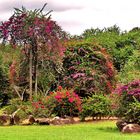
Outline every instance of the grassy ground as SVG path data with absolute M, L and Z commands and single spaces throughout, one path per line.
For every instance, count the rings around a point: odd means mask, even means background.
M 111 121 L 106 121 L 104 122 L 100 122 L 84 123 L 72 125 L 58 126 L 10 126 L 0 127 L 0 140 L 140 140 L 140 134 L 122 134 L 117 130 L 115 126 L 115 122 Z

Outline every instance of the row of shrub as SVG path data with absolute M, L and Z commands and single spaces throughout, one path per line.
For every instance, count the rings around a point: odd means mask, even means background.
M 84 121 L 85 117 L 93 117 L 111 116 L 112 114 L 111 105 L 111 101 L 109 100 L 109 96 L 105 96 L 101 94 L 95 95 L 97 94 L 95 94 L 90 97 L 85 98 L 83 99 L 80 97 L 72 90 L 63 89 L 60 85 L 55 92 L 50 92 L 48 96 L 44 97 L 45 96 L 39 97 L 39 96 L 33 99 L 33 101 L 21 102 L 18 98 L 11 100 L 10 105 L 5 108 L 4 110 L 7 114 L 11 114 L 17 110 L 17 109 L 21 109 L 20 110 L 17 114 L 21 119 L 25 118 L 30 115 L 32 115 L 35 117 L 49 117 L 58 116 L 62 117 L 71 116 L 80 116 L 82 121 L 83 119 Z

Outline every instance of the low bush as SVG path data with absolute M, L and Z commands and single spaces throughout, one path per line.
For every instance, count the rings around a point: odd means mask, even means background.
M 105 96 L 101 94 L 95 95 L 97 94 L 93 95 L 90 97 L 83 99 L 82 110 L 80 114 L 81 119 L 84 120 L 86 116 L 87 117 L 100 117 L 107 116 L 111 115 L 111 103 L 108 96 Z
M 47 107 L 50 111 L 51 109 L 51 114 L 54 114 L 61 117 L 69 116 L 73 116 L 78 115 L 78 114 L 81 110 L 81 100 L 79 96 L 74 92 L 71 90 L 62 89 L 62 88 L 63 87 L 59 86 L 57 91 L 55 92 L 51 92 L 48 97 L 47 95 L 46 101 L 46 105 L 45 103 L 46 109 Z

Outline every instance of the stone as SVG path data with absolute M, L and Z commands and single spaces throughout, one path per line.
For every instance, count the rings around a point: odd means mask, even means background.
M 31 124 L 35 123 L 35 119 L 31 114 L 28 119 L 29 119 L 29 123 Z
M 36 122 L 35 121 L 35 120 L 33 116 L 31 115 L 30 114 L 29 118 L 22 121 L 21 125 L 31 125 Z
M 15 115 L 13 118 L 14 120 L 14 124 L 18 125 L 19 123 L 20 125 L 20 120 L 19 116 Z
M 140 131 L 140 125 L 136 124 L 127 124 L 127 125 L 123 127 L 122 132 L 125 133 L 139 133 Z
M 50 124 L 55 125 L 60 125 L 69 124 L 73 124 L 75 122 L 73 118 L 71 117 L 62 118 L 58 117 L 54 117 L 54 118 L 50 120 Z
M 36 123 L 40 125 L 49 125 L 50 124 L 50 120 L 47 118 L 39 118 L 41 119 L 36 119 Z
M 127 125 L 128 124 L 124 121 L 122 120 L 120 120 L 116 122 L 116 125 L 120 131 L 124 128 L 123 127 Z
M 9 115 L 5 114 L 1 115 L 0 116 L 0 125 L 2 125 L 6 126 L 11 124 L 11 119 Z

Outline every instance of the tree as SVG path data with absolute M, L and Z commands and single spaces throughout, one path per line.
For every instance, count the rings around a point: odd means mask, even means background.
M 29 65 L 30 85 L 30 99 L 32 99 L 32 93 L 34 90 L 36 94 L 37 92 L 37 71 L 38 59 L 46 59 L 57 60 L 63 56 L 64 47 L 61 44 L 60 38 L 61 40 L 64 36 L 64 32 L 61 29 L 56 23 L 55 21 L 51 20 L 50 11 L 46 14 L 43 13 L 44 7 L 45 9 L 46 4 L 45 4 L 42 9 L 28 10 L 27 10 L 23 7 L 20 9 L 15 8 L 14 14 L 10 17 L 8 21 L 4 22 L 1 23 L 0 30 L 0 38 L 2 38 L 4 43 L 8 42 L 14 46 L 21 46 L 22 50 L 26 57 L 26 62 L 27 60 Z

